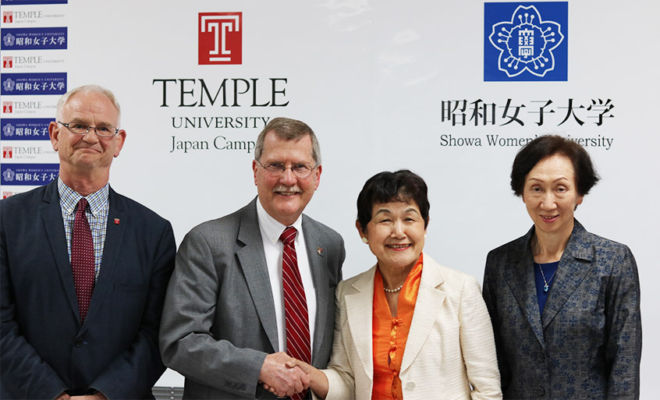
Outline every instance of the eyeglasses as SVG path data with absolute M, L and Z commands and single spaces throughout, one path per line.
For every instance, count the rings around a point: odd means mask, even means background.
M 91 126 L 81 123 L 76 122 L 66 123 L 59 121 L 56 122 L 66 127 L 70 131 L 75 134 L 80 135 L 87 135 L 92 129 L 97 136 L 106 138 L 115 136 L 119 133 L 119 128 L 114 128 L 111 126 L 107 126 L 103 125 L 99 126 Z
M 282 162 L 274 162 L 268 163 L 264 165 L 258 160 L 254 160 L 272 176 L 280 176 L 284 174 L 287 169 L 290 169 L 293 174 L 298 178 L 303 179 L 309 177 L 312 172 L 317 166 L 317 165 L 312 166 L 302 163 L 293 164 L 288 167 Z

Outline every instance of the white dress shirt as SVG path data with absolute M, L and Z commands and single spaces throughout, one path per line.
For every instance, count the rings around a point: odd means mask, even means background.
M 279 347 L 280 351 L 286 351 L 286 333 L 283 292 L 282 269 L 283 243 L 278 239 L 287 226 L 283 225 L 267 213 L 260 201 L 257 201 L 257 216 L 264 249 L 275 308 L 275 313 L 277 324 Z M 302 226 L 302 215 L 292 225 L 297 231 L 295 245 L 298 267 L 304 288 L 307 305 L 310 335 L 310 348 L 313 349 L 313 343 L 316 314 L 316 294 L 311 273 Z

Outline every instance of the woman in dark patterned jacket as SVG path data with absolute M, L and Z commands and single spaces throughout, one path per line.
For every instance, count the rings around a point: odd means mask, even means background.
M 516 195 L 521 196 L 534 225 L 527 234 L 488 253 L 484 277 L 483 294 L 491 316 L 495 335 L 504 399 L 639 399 L 639 368 L 641 353 L 641 331 L 639 279 L 635 259 L 627 246 L 589 233 L 574 217 L 574 211 L 598 179 L 587 152 L 578 144 L 558 136 L 541 136 L 527 144 L 516 156 L 511 173 L 511 186 Z

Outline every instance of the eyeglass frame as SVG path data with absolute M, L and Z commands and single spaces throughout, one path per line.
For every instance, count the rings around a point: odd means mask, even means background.
M 71 122 L 65 123 L 58 120 L 56 122 L 67 128 L 72 134 L 78 135 L 85 136 L 93 129 L 94 133 L 99 137 L 106 138 L 116 137 L 120 130 L 118 127 L 114 128 L 114 133 L 107 135 L 100 134 L 97 126 L 86 125 L 85 133 L 80 133 L 73 131 L 70 126 Z M 110 125 L 109 128 L 113 128 Z M 86 124 L 81 124 L 84 125 Z
M 284 163 L 277 161 L 270 163 L 267 165 L 262 164 L 258 159 L 255 159 L 256 163 L 257 163 L 268 173 L 273 176 L 281 176 L 285 173 L 287 169 L 290 170 L 293 175 L 300 179 L 304 179 L 308 178 L 319 165 L 318 162 L 311 167 L 303 163 L 296 163 L 295 167 L 303 166 L 310 170 L 303 176 L 295 172 L 294 168 L 294 164 L 287 167 Z M 276 168 L 276 170 L 272 170 L 272 168 Z

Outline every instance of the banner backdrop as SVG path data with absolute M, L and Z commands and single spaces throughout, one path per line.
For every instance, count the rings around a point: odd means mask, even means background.
M 255 138 L 271 117 L 288 116 L 306 121 L 316 132 L 322 146 L 323 168 L 321 185 L 305 212 L 341 232 L 346 242 L 345 278 L 373 266 L 375 258 L 360 241 L 354 226 L 356 197 L 366 179 L 378 171 L 408 168 L 420 174 L 430 187 L 431 217 L 425 250 L 443 264 L 481 277 L 487 251 L 525 233 L 532 224 L 521 201 L 509 189 L 510 166 L 519 147 L 539 135 L 556 132 L 586 146 L 602 178 L 575 214 L 591 232 L 628 244 L 637 258 L 642 286 L 642 314 L 645 339 L 642 364 L 642 398 L 652 398 L 653 371 L 660 371 L 660 311 L 653 293 L 660 276 L 655 249 L 660 241 L 658 129 L 660 43 L 659 5 L 653 1 L 587 1 L 512 3 L 456 0 L 397 2 L 338 1 L 220 2 L 128 1 L 72 0 L 68 1 L 2 0 L 2 189 L 3 198 L 55 179 L 58 160 L 48 141 L 47 125 L 54 117 L 57 98 L 68 89 L 91 82 L 113 89 L 122 105 L 121 126 L 128 134 L 124 149 L 113 165 L 110 184 L 119 192 L 136 199 L 172 221 L 178 243 L 194 225 L 239 209 L 256 195 L 251 168 Z M 184 380 L 170 370 L 158 384 L 179 386 Z

